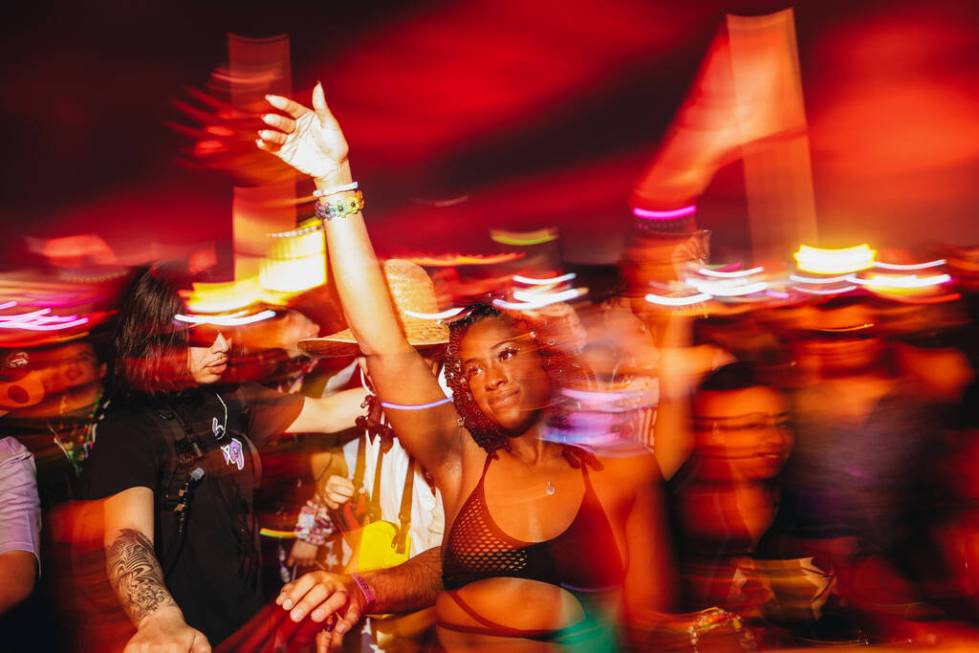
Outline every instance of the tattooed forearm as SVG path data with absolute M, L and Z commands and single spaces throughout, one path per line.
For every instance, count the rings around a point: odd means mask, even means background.
M 132 529 L 123 529 L 108 549 L 106 555 L 108 577 L 130 619 L 135 625 L 161 607 L 168 606 L 177 606 L 165 586 L 161 567 L 155 555 L 152 543 L 142 532 Z

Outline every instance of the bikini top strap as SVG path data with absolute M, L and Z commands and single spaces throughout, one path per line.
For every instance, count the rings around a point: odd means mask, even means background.
M 493 452 L 488 452 L 486 457 L 480 477 L 473 491 L 478 491 L 484 493 L 484 480 L 491 462 L 499 457 L 495 451 Z

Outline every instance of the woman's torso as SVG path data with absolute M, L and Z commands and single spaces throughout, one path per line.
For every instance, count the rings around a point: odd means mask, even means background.
M 443 548 L 443 574 L 446 589 L 435 604 L 444 646 L 454 650 L 500 648 L 507 650 L 549 650 L 555 643 L 591 635 L 607 638 L 607 634 L 594 634 L 594 614 L 611 610 L 623 579 L 623 534 L 618 525 L 625 494 L 607 489 L 599 471 L 587 469 L 589 454 L 566 446 L 551 463 L 532 468 L 517 462 L 506 453 L 484 457 L 475 473 L 470 470 L 467 492 L 451 507 L 452 521 Z

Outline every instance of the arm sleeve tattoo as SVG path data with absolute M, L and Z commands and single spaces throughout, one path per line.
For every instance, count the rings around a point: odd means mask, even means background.
M 108 549 L 106 559 L 108 577 L 123 606 L 133 623 L 138 625 L 143 618 L 154 613 L 157 609 L 167 606 L 177 607 L 175 602 L 165 586 L 161 567 L 155 555 L 152 543 L 142 532 L 134 529 L 123 529 Z

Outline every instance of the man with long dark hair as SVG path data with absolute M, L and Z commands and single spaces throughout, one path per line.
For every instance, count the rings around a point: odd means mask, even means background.
M 98 429 L 97 442 L 82 479 L 87 497 L 104 500 L 105 543 L 108 578 L 137 631 L 125 650 L 207 651 L 241 627 L 261 607 L 260 560 L 252 496 L 262 469 L 257 451 L 268 438 L 282 433 L 335 432 L 352 426 L 365 393 L 356 389 L 319 400 L 283 394 L 251 384 L 234 387 L 219 385 L 229 363 L 230 341 L 220 332 L 204 341 L 174 317 L 187 311 L 178 293 L 177 277 L 158 267 L 137 273 L 123 299 L 118 317 L 109 386 L 110 404 Z

